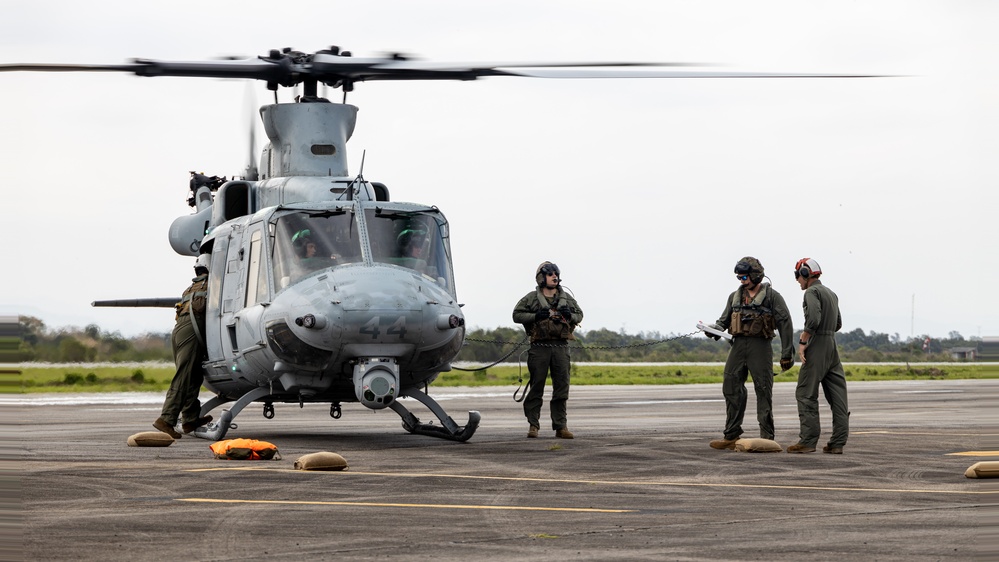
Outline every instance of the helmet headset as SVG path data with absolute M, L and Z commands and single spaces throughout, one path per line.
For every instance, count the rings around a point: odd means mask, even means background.
M 748 275 L 751 282 L 755 285 L 761 283 L 764 277 L 764 269 L 760 261 L 751 256 L 747 256 L 738 261 L 734 269 L 735 275 Z
M 797 279 L 802 277 L 806 278 L 818 278 L 822 272 L 820 267 L 816 260 L 809 258 L 803 258 L 798 260 L 795 266 L 795 278 Z
M 557 265 L 548 261 L 546 261 L 538 266 L 536 274 L 536 282 L 539 288 L 546 286 L 546 276 L 554 273 L 556 276 L 556 285 L 560 284 L 560 270 Z
M 210 254 L 206 253 L 202 253 L 197 257 L 196 262 L 194 266 L 195 272 L 200 274 L 209 272 Z

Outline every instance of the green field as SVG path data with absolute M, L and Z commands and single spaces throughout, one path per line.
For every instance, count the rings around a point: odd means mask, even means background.
M 165 363 L 122 366 L 107 364 L 97 366 L 79 365 L 61 366 L 29 365 L 3 368 L 0 372 L 0 393 L 162 391 L 167 388 L 174 373 L 173 367 Z M 624 364 L 604 365 L 585 365 L 573 364 L 571 383 L 578 385 L 700 384 L 721 382 L 723 367 L 717 364 L 633 365 Z M 849 364 L 845 365 L 848 381 L 900 380 L 939 380 L 999 378 L 999 365 L 970 363 L 890 364 Z M 442 373 L 434 384 L 438 386 L 517 386 L 520 378 L 528 379 L 526 365 L 522 367 L 504 365 L 478 371 L 454 371 Z M 776 382 L 795 382 L 798 366 L 776 377 Z

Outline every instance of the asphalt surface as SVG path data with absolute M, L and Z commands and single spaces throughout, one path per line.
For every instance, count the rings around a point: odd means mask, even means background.
M 964 471 L 978 461 L 999 460 L 999 380 L 850 383 L 851 437 L 843 455 L 719 452 L 707 444 L 719 436 L 725 417 L 720 385 L 573 387 L 569 404 L 570 427 L 578 438 L 561 441 L 545 426 L 539 439 L 525 439 L 527 426 L 510 388 L 430 389 L 460 425 L 472 409 L 482 412 L 482 425 L 469 442 L 461 444 L 403 432 L 397 414 L 345 403 L 343 419 L 331 420 L 327 406 L 277 404 L 275 420 L 264 419 L 257 404 L 244 409 L 226 438 L 247 437 L 276 443 L 283 457 L 280 461 L 224 461 L 214 459 L 206 441 L 188 436 L 163 449 L 126 447 L 128 435 L 153 429 L 162 394 L 0 396 L 7 432 L 7 486 L 20 485 L 20 497 L 7 502 L 7 514 L 20 512 L 22 545 L 9 546 L 4 559 L 53 560 L 433 559 L 438 560 L 958 560 L 995 559 L 999 479 L 966 479 Z M 793 382 L 775 386 L 777 441 L 785 447 L 797 441 L 797 422 Z M 350 465 L 343 473 L 294 471 L 295 458 L 318 450 L 340 453 Z M 757 437 L 751 384 L 745 437 Z M 417 403 L 408 400 L 410 409 L 425 422 L 434 417 Z M 828 438 L 829 409 L 822 403 L 823 439 Z

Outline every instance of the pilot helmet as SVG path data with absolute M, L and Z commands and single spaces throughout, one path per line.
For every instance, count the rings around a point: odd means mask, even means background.
M 802 258 L 796 262 L 794 274 L 796 279 L 801 277 L 810 278 L 818 278 L 822 273 L 821 268 L 817 262 L 817 261 L 811 258 Z
M 303 229 L 296 232 L 292 237 L 292 242 L 296 247 L 300 247 L 305 245 L 310 239 L 311 235 L 311 231 L 308 229 Z
M 291 241 L 296 253 L 301 257 L 305 257 L 306 253 L 306 247 L 308 243 L 312 242 L 311 235 L 311 231 L 308 229 L 303 229 L 296 232 L 292 237 Z
M 397 237 L 397 244 L 400 249 L 406 249 L 411 243 L 422 244 L 426 234 L 426 230 L 415 228 L 406 228 Z
M 198 256 L 195 263 L 194 268 L 196 273 L 208 273 L 209 269 L 210 259 L 210 254 L 204 253 Z
M 398 235 L 397 239 L 400 241 L 408 242 L 415 237 L 417 240 L 421 239 L 426 236 L 426 231 L 422 229 L 416 228 L 406 228 Z
M 754 285 L 758 284 L 763 280 L 764 274 L 764 268 L 759 260 L 750 256 L 745 256 L 735 265 L 734 272 L 738 275 L 749 275 L 750 280 Z
M 557 265 L 548 261 L 546 261 L 538 266 L 536 273 L 536 281 L 538 286 L 541 287 L 545 286 L 545 279 L 547 275 L 553 273 L 560 278 L 560 270 Z

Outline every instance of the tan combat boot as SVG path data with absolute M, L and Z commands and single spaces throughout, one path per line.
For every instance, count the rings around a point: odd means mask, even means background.
M 800 443 L 797 443 L 786 448 L 786 453 L 810 453 L 816 450 L 814 446 L 810 446 L 804 445 Z
M 710 447 L 715 449 L 726 450 L 735 450 L 735 445 L 739 438 L 733 439 L 724 439 L 713 440 L 709 443 Z
M 574 434 L 567 428 L 561 428 L 556 431 L 556 437 L 562 439 L 574 439 Z
M 179 433 L 171 426 L 161 418 L 157 418 L 155 422 L 152 424 L 154 428 L 168 435 L 174 439 L 179 439 L 183 436 Z
M 539 427 L 534 426 L 530 426 L 527 436 L 529 438 L 537 438 L 539 433 Z

